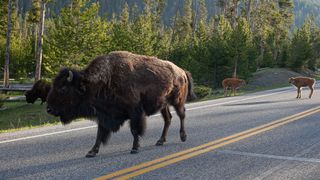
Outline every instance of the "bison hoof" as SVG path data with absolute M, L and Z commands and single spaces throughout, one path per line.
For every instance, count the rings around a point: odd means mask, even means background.
M 187 138 L 187 135 L 185 134 L 181 134 L 180 137 L 182 142 L 185 142 Z
M 87 158 L 91 158 L 96 156 L 97 153 L 93 151 L 89 151 L 86 155 L 85 157 Z
M 160 146 L 164 144 L 165 141 L 161 140 L 158 140 L 156 144 L 156 146 Z
M 130 153 L 132 154 L 136 154 L 140 152 L 139 151 L 138 149 L 132 149 Z

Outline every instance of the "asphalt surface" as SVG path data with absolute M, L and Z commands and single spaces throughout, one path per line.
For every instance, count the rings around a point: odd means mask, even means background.
M 292 87 L 289 87 L 245 95 L 195 103 L 187 104 L 186 130 L 188 138 L 186 142 L 181 142 L 179 136 L 179 118 L 174 114 L 165 145 L 159 147 L 154 145 L 161 135 L 163 124 L 161 116 L 157 115 L 149 117 L 147 121 L 147 130 L 145 135 L 141 140 L 141 146 L 140 153 L 132 155 L 130 151 L 133 140 L 127 122 L 118 133 L 113 134 L 107 146 L 102 147 L 97 157 L 88 159 L 84 157 L 94 143 L 97 129 L 94 122 L 88 121 L 78 121 L 66 126 L 60 125 L 15 132 L 0 134 L 0 179 L 93 179 L 134 166 L 157 159 L 198 146 L 278 120 L 320 106 L 320 96 L 317 89 L 312 99 L 307 98 L 309 90 L 303 88 L 302 99 L 296 99 L 296 90 Z M 293 121 L 273 128 L 238 140 L 228 141 L 218 147 L 176 162 L 146 170 L 133 178 L 138 179 L 268 179 L 320 179 L 320 112 L 300 117 Z M 169 159 L 163 162 L 169 163 Z

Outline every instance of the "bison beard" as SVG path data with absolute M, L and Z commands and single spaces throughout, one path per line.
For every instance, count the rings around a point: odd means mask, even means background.
M 47 109 L 48 113 L 56 116 L 60 116 L 62 123 L 66 124 L 77 118 L 84 117 L 97 120 L 98 128 L 96 142 L 85 157 L 94 157 L 98 153 L 101 143 L 106 144 L 112 132 L 117 132 L 126 120 L 130 120 L 130 128 L 134 139 L 131 153 L 137 153 L 139 148 L 139 137 L 143 135 L 146 127 L 146 117 L 155 113 L 160 110 L 164 120 L 164 128 L 161 136 L 155 145 L 162 145 L 166 140 L 167 133 L 172 117 L 168 106 L 172 104 L 180 119 L 180 137 L 182 141 L 186 141 L 186 135 L 184 126 L 185 112 L 184 105 L 187 99 L 196 99 L 192 89 L 192 78 L 190 73 L 184 71 L 172 63 L 152 57 L 133 54 L 128 52 L 118 51 L 105 56 L 101 56 L 91 61 L 87 67 L 81 71 L 77 71 L 69 69 L 62 69 L 55 79 L 47 100 L 48 104 Z

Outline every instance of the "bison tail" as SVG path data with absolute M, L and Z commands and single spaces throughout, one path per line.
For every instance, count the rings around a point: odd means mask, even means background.
M 196 99 L 197 99 L 197 97 L 193 91 L 193 80 L 190 72 L 186 71 L 185 72 L 187 76 L 188 82 L 188 90 L 187 101 L 192 101 Z

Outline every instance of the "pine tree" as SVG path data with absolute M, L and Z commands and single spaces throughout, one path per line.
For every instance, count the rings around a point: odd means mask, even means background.
M 45 52 L 44 67 L 47 73 L 54 74 L 58 70 L 60 66 L 72 66 L 76 68 L 79 68 L 87 64 L 89 60 L 101 54 L 105 54 L 112 50 L 111 43 L 114 39 L 107 38 L 107 32 L 109 35 L 109 25 L 98 16 L 99 6 L 96 2 L 89 5 L 87 1 L 78 1 L 75 1 L 68 7 L 62 9 L 61 14 L 54 22 L 54 27 L 48 28 L 48 33 L 45 39 Z
M 248 76 L 249 63 L 248 58 L 248 51 L 249 53 L 251 46 L 252 48 L 252 37 L 249 26 L 245 18 L 243 18 L 239 20 L 237 25 L 232 32 L 231 37 L 230 35 L 229 45 L 231 56 L 234 62 L 233 65 L 234 66 L 233 77 L 238 77 L 237 71 L 240 70 L 240 74 L 247 76 Z M 244 67 L 241 69 L 239 69 L 239 67 Z
M 298 71 L 304 70 L 307 66 L 308 61 L 309 61 L 312 56 L 312 46 L 310 42 L 310 34 L 309 28 L 310 28 L 308 24 L 305 24 L 302 28 L 295 31 L 291 42 L 291 59 L 288 63 L 288 66 L 293 69 L 293 70 Z
M 41 4 L 40 0 L 33 0 L 32 3 L 32 7 L 28 14 L 27 19 L 28 17 L 28 22 L 32 24 L 32 35 L 34 38 L 34 50 L 35 60 L 36 58 L 37 47 L 38 39 L 38 29 L 40 20 L 41 10 Z
M 223 15 L 219 17 L 219 21 L 216 29 L 215 30 L 213 35 L 208 45 L 209 48 L 210 58 L 209 66 L 211 70 L 210 73 L 212 73 L 212 79 L 214 87 L 218 87 L 221 86 L 221 82 L 224 78 L 229 77 L 231 77 L 233 70 L 233 60 L 230 54 L 229 49 L 229 41 L 232 33 L 232 29 L 230 23 L 225 19 Z

